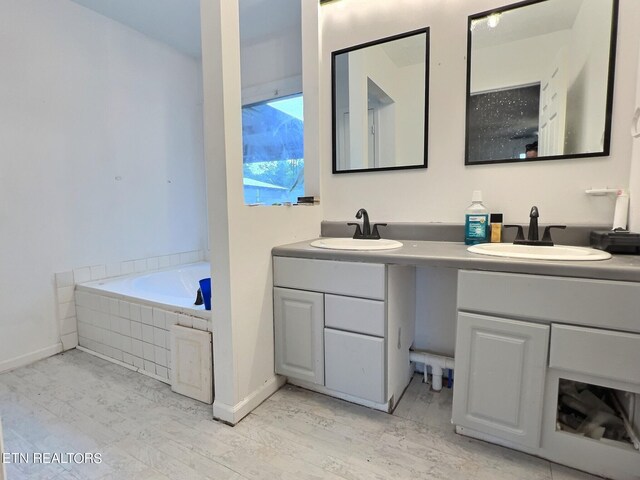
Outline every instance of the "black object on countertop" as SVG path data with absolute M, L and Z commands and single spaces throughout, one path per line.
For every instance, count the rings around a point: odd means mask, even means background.
M 640 234 L 626 231 L 616 231 L 610 230 L 608 231 L 591 231 L 590 236 L 590 243 L 592 247 L 612 253 L 623 254 L 640 254 Z

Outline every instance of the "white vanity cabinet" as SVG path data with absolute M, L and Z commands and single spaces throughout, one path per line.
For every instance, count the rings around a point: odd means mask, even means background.
M 322 293 L 280 288 L 274 288 L 275 369 L 277 373 L 297 378 L 320 385 L 324 385 L 324 348 L 323 335 L 324 301 Z
M 276 373 L 287 376 L 290 383 L 385 411 L 392 411 L 411 378 L 409 350 L 413 340 L 415 315 L 415 268 L 390 265 L 284 257 L 274 257 L 274 303 L 275 365 Z
M 616 397 L 636 431 L 640 431 L 640 302 L 640 283 L 630 282 L 463 270 L 458 275 L 457 322 L 453 419 L 457 432 L 534 454 L 562 464 L 614 479 L 637 479 L 640 471 L 640 453 L 628 440 L 591 437 L 589 424 L 597 413 L 607 409 L 591 407 L 574 418 L 579 422 L 572 427 L 565 423 L 570 407 L 566 400 L 568 388 L 574 399 L 585 393 L 591 396 L 594 391 L 602 398 Z
M 453 422 L 459 427 L 466 427 L 530 447 L 539 446 L 543 404 L 543 395 L 549 335 L 549 326 L 489 316 L 459 312 L 457 326 L 456 351 L 456 380 L 453 407 Z

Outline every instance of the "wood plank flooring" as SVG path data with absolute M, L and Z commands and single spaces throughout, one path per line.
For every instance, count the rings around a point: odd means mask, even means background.
M 531 456 L 457 435 L 449 422 L 451 411 L 451 389 L 435 395 L 416 375 L 393 416 L 286 385 L 234 428 L 211 420 L 211 407 L 173 393 L 167 385 L 85 353 L 76 350 L 0 375 L 0 410 L 7 452 L 101 452 L 102 464 L 36 464 L 12 463 L 6 465 L 8 480 L 37 479 L 197 480 L 202 479 L 228 480 L 258 479 L 399 480 L 403 479 L 570 480 L 596 478 Z

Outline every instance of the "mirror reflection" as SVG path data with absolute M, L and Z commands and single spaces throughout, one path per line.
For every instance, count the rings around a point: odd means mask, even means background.
M 468 85 L 466 139 L 466 164 L 525 161 L 609 155 L 617 11 L 617 0 L 539 0 L 525 2 L 469 17 Z
M 427 162 L 426 153 L 427 107 L 428 28 L 332 53 L 333 95 L 333 173 L 374 170 L 385 170 L 403 168 L 426 168 Z

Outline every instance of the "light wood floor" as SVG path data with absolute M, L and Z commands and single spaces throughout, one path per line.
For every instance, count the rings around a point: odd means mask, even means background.
M 484 479 L 563 480 L 595 478 L 527 455 L 456 435 L 448 421 L 451 411 L 451 389 L 435 395 L 416 375 L 393 416 L 385 414 L 289 386 L 284 387 L 234 428 L 210 420 L 211 407 L 172 393 L 167 385 L 79 351 L 73 351 L 0 375 L 0 414 L 3 424 L 7 452 L 100 452 L 104 461 L 98 465 L 52 465 L 6 464 L 9 480 L 36 479 L 169 479 L 174 480 L 225 479 L 381 479 Z

